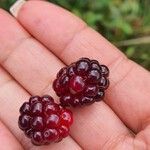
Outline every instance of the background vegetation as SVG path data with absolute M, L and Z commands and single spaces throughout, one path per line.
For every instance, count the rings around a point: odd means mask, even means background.
M 71 11 L 82 18 L 84 20 L 92 27 L 102 34 L 104 36 L 118 47 L 131 59 L 135 61 L 143 66 L 149 70 L 150 70 L 150 10 L 149 8 L 150 4 L 150 0 L 49 0 L 49 1 L 59 5 Z M 8 10 L 10 5 L 16 1 L 17 0 L 0 0 L 0 7 L 4 8 L 4 9 Z

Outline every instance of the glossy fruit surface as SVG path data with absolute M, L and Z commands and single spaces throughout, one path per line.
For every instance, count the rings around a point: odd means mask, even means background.
M 91 60 L 87 58 L 82 58 L 68 66 L 63 68 L 59 71 L 55 80 L 53 84 L 53 88 L 58 96 L 60 97 L 60 102 L 62 106 L 78 106 L 91 104 L 95 102 L 96 101 L 97 102 L 103 99 L 105 94 L 105 90 L 107 89 L 109 85 L 109 81 L 108 77 L 109 75 L 109 71 L 108 67 L 104 65 L 100 65 L 98 61 L 96 60 Z
M 61 107 L 60 105 L 56 104 L 51 96 L 46 95 L 42 97 L 37 96 L 31 97 L 28 102 L 23 103 L 23 104 L 20 109 L 20 114 L 18 122 L 20 129 L 24 131 L 25 135 L 29 138 L 31 138 L 32 143 L 36 145 L 41 145 L 48 144 L 52 142 L 57 142 L 69 135 L 69 129 L 73 121 L 72 112 L 69 110 Z

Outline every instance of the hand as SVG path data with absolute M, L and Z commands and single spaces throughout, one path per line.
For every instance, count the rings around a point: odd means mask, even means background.
M 34 0 L 25 3 L 19 12 L 16 19 L 3 10 L 0 10 L 0 61 L 1 65 L 0 70 L 0 140 L 1 150 L 10 150 L 35 149 L 46 150 L 50 149 L 59 150 L 78 150 L 82 149 L 89 150 L 114 150 L 145 150 L 150 149 L 150 73 L 128 59 L 116 48 L 100 35 L 90 28 L 82 21 L 65 10 L 47 2 L 43 2 L 38 0 Z M 96 59 L 102 63 L 108 65 L 110 69 L 110 86 L 106 93 L 105 100 L 87 107 L 74 109 L 74 123 L 71 129 L 70 137 L 66 138 L 62 142 L 40 147 L 33 146 L 18 127 L 17 122 L 19 113 L 18 110 L 22 103 L 28 99 L 30 95 L 37 95 L 50 94 L 56 97 L 54 92 L 51 87 L 56 74 L 60 68 L 71 63 L 72 62 L 83 56 Z

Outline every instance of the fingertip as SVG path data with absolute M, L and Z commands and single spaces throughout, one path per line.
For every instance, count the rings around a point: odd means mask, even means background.
M 20 10 L 26 2 L 25 0 L 17 0 L 10 8 L 10 12 L 13 16 L 17 18 L 18 14 Z
M 34 36 L 38 39 L 43 39 L 41 40 L 45 41 L 45 45 L 51 45 L 50 49 L 57 48 L 57 46 L 59 50 L 62 50 L 68 43 L 73 37 L 76 33 L 83 29 L 86 25 L 86 23 L 82 21 L 82 20 L 71 13 L 60 7 L 53 4 L 52 3 L 38 0 L 33 0 L 35 1 L 30 1 L 26 2 L 20 10 L 17 18 L 18 20 L 27 30 L 29 32 L 32 34 L 37 34 Z M 47 40 L 49 34 L 51 34 L 51 36 L 49 40 Z

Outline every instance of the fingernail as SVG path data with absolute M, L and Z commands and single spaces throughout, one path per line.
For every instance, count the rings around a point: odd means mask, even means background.
M 13 16 L 17 18 L 19 11 L 24 4 L 25 4 L 26 0 L 17 0 L 10 8 L 10 12 Z

